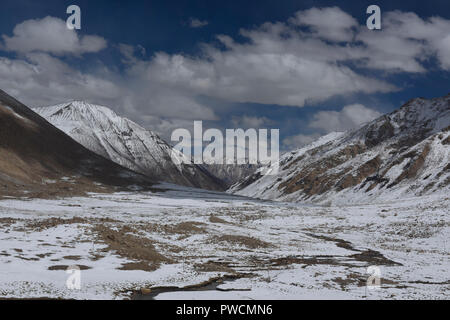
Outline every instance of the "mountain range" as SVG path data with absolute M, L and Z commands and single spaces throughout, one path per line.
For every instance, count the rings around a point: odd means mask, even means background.
M 265 199 L 311 203 L 360 203 L 436 193 L 449 194 L 450 178 L 450 94 L 444 97 L 431 99 L 418 98 L 410 100 L 399 109 L 363 125 L 359 128 L 342 133 L 331 133 L 306 146 L 285 154 L 270 168 L 265 167 L 261 168 L 248 178 L 233 185 L 228 192 Z M 264 174 L 273 171 L 275 165 L 280 165 L 277 174 Z
M 248 176 L 254 173 L 262 165 L 258 164 L 226 164 L 224 159 L 224 164 L 204 164 L 203 166 L 212 174 L 223 181 L 223 182 L 228 188 L 235 184 L 244 179 Z
M 155 133 L 125 118 L 119 116 L 107 107 L 76 101 L 32 110 L 0 90 L 0 195 L 5 196 L 54 196 L 113 190 L 150 188 L 156 182 L 168 182 L 186 186 L 215 190 L 224 190 L 228 184 L 235 182 L 227 192 L 245 196 L 274 200 L 310 203 L 360 203 L 400 199 L 405 197 L 441 193 L 448 194 L 450 187 L 450 95 L 432 99 L 417 98 L 409 101 L 398 109 L 350 131 L 329 133 L 308 145 L 282 155 L 278 163 L 268 167 L 240 166 L 196 165 L 175 150 Z
M 190 159 L 185 159 L 183 155 L 172 148 L 155 133 L 142 127 L 129 119 L 119 116 L 109 108 L 81 101 L 74 101 L 53 106 L 35 108 L 34 110 L 48 121 L 63 131 L 86 148 L 129 169 L 147 176 L 153 180 L 173 183 L 186 186 L 215 190 L 225 190 L 225 184 L 201 166 L 192 163 Z

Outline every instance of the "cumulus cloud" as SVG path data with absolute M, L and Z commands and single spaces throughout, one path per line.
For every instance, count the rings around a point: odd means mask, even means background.
M 15 96 L 28 105 L 32 107 L 46 105 L 65 101 L 73 99 L 81 99 L 91 101 L 101 101 L 105 103 L 111 103 L 122 97 L 123 89 L 112 81 L 104 79 L 103 77 L 84 73 L 75 70 L 60 60 L 45 53 L 31 53 L 26 55 L 26 59 L 12 59 L 0 57 L 0 88 Z
M 439 17 L 432 17 L 428 19 L 422 19 L 417 14 L 410 12 L 392 11 L 383 15 L 382 32 L 372 32 L 363 27 L 357 35 L 356 40 L 360 41 L 366 46 L 362 47 L 372 53 L 366 56 L 362 50 L 356 50 L 354 53 L 364 58 L 367 67 L 395 72 L 426 72 L 423 62 L 435 56 L 443 69 L 450 70 L 450 38 L 449 34 L 450 26 L 450 21 Z
M 336 41 L 351 41 L 354 34 L 355 34 L 354 29 L 358 26 L 358 22 L 354 18 L 337 7 L 329 7 L 325 8 L 313 8 L 303 11 L 297 12 L 294 17 L 290 19 L 291 24 L 310 27 L 312 34 L 321 38 Z
M 196 18 L 190 18 L 189 21 L 189 26 L 192 28 L 200 28 L 208 25 L 209 23 L 208 21 L 204 20 L 203 21 Z
M 423 62 L 436 58 L 441 69 L 450 70 L 450 20 L 437 17 L 423 19 L 415 14 L 396 11 L 383 13 L 382 31 L 370 31 L 358 24 L 354 17 L 336 7 L 299 11 L 286 21 L 265 23 L 250 29 L 241 29 L 239 40 L 226 35 L 217 35 L 217 42 L 202 45 L 198 55 L 172 54 L 157 52 L 147 59 L 144 48 L 121 44 L 114 47 L 121 52 L 124 66 L 120 73 L 106 66 L 102 69 L 76 70 L 57 57 L 72 54 L 80 58 L 83 53 L 97 52 L 106 47 L 106 39 L 88 35 L 82 36 L 66 28 L 64 21 L 51 17 L 25 21 L 17 25 L 10 35 L 2 35 L 3 43 L 2 49 L 19 53 L 16 58 L 0 58 L 0 86 L 31 106 L 51 104 L 73 99 L 82 99 L 112 107 L 122 114 L 149 127 L 167 131 L 196 120 L 218 120 L 213 108 L 203 101 L 216 101 L 223 105 L 242 102 L 299 107 L 310 105 L 338 96 L 391 92 L 400 89 L 384 76 L 392 72 L 412 73 L 427 72 Z M 322 132 L 329 130 L 344 130 L 378 115 L 376 111 L 360 105 L 346 106 L 341 112 L 320 112 L 313 118 L 310 128 Z M 244 117 L 239 125 L 253 127 L 265 125 L 263 117 Z M 300 135 L 291 139 L 292 143 L 303 143 L 312 137 Z M 383 71 L 383 78 L 378 75 L 374 70 Z
M 381 116 L 381 113 L 373 109 L 366 107 L 361 104 L 354 104 L 345 106 L 339 111 L 321 111 L 314 114 L 307 127 L 318 131 L 310 134 L 300 134 L 287 137 L 283 141 L 283 147 L 288 150 L 298 148 L 308 144 L 316 140 L 323 135 L 334 131 L 339 132 L 350 130 L 362 125 Z
M 179 54 L 158 53 L 153 59 L 139 66 L 143 70 L 156 76 L 152 79 L 179 92 L 183 91 L 196 95 L 203 95 L 231 102 L 247 102 L 293 106 L 301 106 L 323 101 L 337 95 L 347 95 L 357 93 L 367 93 L 390 92 L 398 89 L 395 85 L 361 72 L 361 68 L 397 72 L 415 73 L 426 71 L 422 63 L 434 56 L 437 57 L 442 68 L 448 68 L 450 61 L 449 55 L 450 39 L 447 34 L 450 21 L 440 18 L 422 19 L 415 14 L 399 12 L 389 12 L 384 15 L 382 32 L 369 31 L 365 26 L 360 26 L 354 18 L 337 7 L 320 9 L 314 8 L 296 13 L 288 22 L 266 23 L 251 30 L 241 30 L 241 36 L 247 40 L 240 43 L 225 35 L 218 36 L 221 45 L 205 44 L 201 55 L 196 57 Z
M 238 128 L 255 128 L 257 129 L 269 124 L 273 122 L 272 121 L 266 117 L 259 117 L 243 115 L 238 117 L 236 116 L 232 118 L 232 122 L 235 127 Z
M 314 133 L 312 134 L 300 134 L 292 136 L 286 137 L 288 138 L 283 139 L 283 145 L 284 149 L 289 150 L 295 149 L 309 144 L 313 142 L 318 139 L 321 135 L 322 134 Z
M 266 24 L 257 30 L 241 31 L 242 35 L 248 39 L 248 43 L 237 43 L 230 38 L 222 36 L 218 38 L 226 47 L 226 51 L 212 45 L 205 45 L 202 57 L 193 57 L 177 54 L 157 53 L 151 61 L 140 63 L 138 68 L 141 72 L 153 75 L 152 81 L 156 81 L 179 92 L 183 91 L 198 95 L 203 95 L 231 102 L 271 104 L 302 107 L 307 103 L 313 103 L 323 101 L 335 95 L 343 95 L 362 92 L 369 93 L 394 91 L 396 87 L 383 81 L 362 75 L 348 67 L 337 63 L 337 58 L 329 55 L 334 49 L 320 39 L 314 39 L 310 44 L 308 39 L 303 40 L 300 34 L 284 25 Z M 290 38 L 286 38 L 286 32 L 292 33 Z
M 381 113 L 373 109 L 368 108 L 360 104 L 346 105 L 341 111 L 324 111 L 318 112 L 314 115 L 312 120 L 309 125 L 309 127 L 320 130 L 327 133 L 334 131 L 345 131 L 356 127 L 364 123 L 372 120 L 381 116 Z
M 125 64 L 133 64 L 139 61 L 139 59 L 138 55 L 140 55 L 141 59 L 146 55 L 146 49 L 142 46 L 140 45 L 134 46 L 126 44 L 121 43 L 117 45 L 117 47 L 123 58 L 122 61 Z
M 40 52 L 45 52 L 57 55 L 72 54 L 80 54 L 92 52 L 97 52 L 105 48 L 107 43 L 105 39 L 101 37 L 91 35 L 79 36 L 75 30 L 69 30 L 63 20 L 49 16 L 42 19 L 37 19 L 27 20 L 15 26 L 12 36 L 2 35 L 5 50 L 21 53 Z

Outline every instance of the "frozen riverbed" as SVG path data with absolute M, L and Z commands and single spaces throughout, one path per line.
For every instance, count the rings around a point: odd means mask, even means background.
M 442 196 L 406 199 L 402 201 L 337 207 L 309 206 L 261 201 L 228 195 L 164 185 L 159 193 L 139 193 L 93 194 L 89 196 L 54 200 L 32 199 L 9 199 L 0 201 L 0 298 L 37 298 L 116 299 L 139 298 L 170 299 L 378 299 L 449 299 L 450 284 L 448 240 L 450 228 L 449 210 L 450 198 Z M 81 270 L 81 290 L 68 290 L 66 267 L 77 264 Z M 381 288 L 370 289 L 366 286 L 369 266 L 380 268 Z

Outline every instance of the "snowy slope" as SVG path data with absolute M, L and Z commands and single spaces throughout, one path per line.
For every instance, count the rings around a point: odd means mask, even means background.
M 321 138 L 310 145 L 283 155 L 280 160 L 280 169 L 277 175 L 264 175 L 266 168 L 261 169 L 244 181 L 234 185 L 229 191 L 237 194 L 275 200 L 327 203 L 357 203 L 378 200 L 398 199 L 407 196 L 441 193 L 448 193 L 450 188 L 450 94 L 444 97 L 428 100 L 420 98 L 411 100 L 399 109 L 381 117 L 357 129 L 344 133 L 333 133 Z
M 9 199 L 0 201 L 0 243 L 0 298 L 120 299 L 139 298 L 174 299 L 370 299 L 446 299 L 450 297 L 447 241 L 450 230 L 450 198 L 435 195 L 408 199 L 391 203 L 350 206 L 316 206 L 260 201 L 178 186 L 176 190 L 164 183 L 161 192 L 125 192 L 55 199 Z M 80 290 L 68 290 L 66 268 L 75 264 L 82 268 Z M 368 266 L 378 266 L 381 272 L 381 289 L 367 290 Z M 151 289 L 150 294 L 143 298 L 141 288 Z
M 205 164 L 203 165 L 209 172 L 223 181 L 229 187 L 236 183 L 245 179 L 252 174 L 259 168 L 263 165 L 259 164 L 253 164 L 247 163 L 245 164 Z
M 155 133 L 142 127 L 130 120 L 119 116 L 110 109 L 106 107 L 91 104 L 81 101 L 75 101 L 54 106 L 44 107 L 33 109 L 39 114 L 84 146 L 92 151 L 121 165 L 137 172 L 142 173 L 154 179 L 184 185 L 216 190 L 222 189 L 222 183 L 202 167 L 192 164 L 182 164 L 178 161 L 173 161 L 172 156 L 175 151 Z M 178 153 L 179 157 L 183 156 Z
M 90 192 L 110 192 L 121 189 L 125 190 L 148 189 L 155 182 L 147 177 L 127 169 L 88 150 L 34 112 L 22 103 L 0 90 L 0 197 L 48 197 L 78 195 Z

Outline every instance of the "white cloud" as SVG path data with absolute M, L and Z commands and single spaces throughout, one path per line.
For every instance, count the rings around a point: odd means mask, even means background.
M 323 135 L 334 131 L 339 132 L 350 130 L 362 125 L 381 116 L 381 113 L 373 109 L 368 108 L 360 104 L 351 104 L 343 107 L 341 111 L 321 111 L 314 114 L 308 125 L 309 129 L 315 129 L 319 132 L 308 134 L 300 134 L 288 137 L 283 140 L 283 147 L 288 150 L 296 149 L 313 142 Z
M 304 11 L 300 11 L 295 14 L 295 17 L 290 19 L 291 24 L 310 27 L 313 34 L 314 35 L 324 39 L 336 41 L 351 41 L 354 34 L 354 28 L 358 27 L 358 22 L 354 18 L 337 7 L 329 7 L 325 8 L 312 8 Z
M 138 64 L 134 71 L 153 75 L 148 80 L 162 84 L 173 91 L 189 93 L 193 95 L 203 95 L 231 102 L 247 102 L 293 106 L 303 106 L 308 102 L 319 102 L 336 95 L 342 95 L 360 92 L 369 93 L 394 91 L 394 86 L 379 80 L 360 75 L 348 67 L 299 55 L 289 51 L 287 47 L 284 52 L 273 52 L 257 44 L 233 44 L 232 48 L 224 52 L 211 46 L 207 48 L 208 55 L 204 58 L 192 58 L 178 54 L 172 55 L 164 53 L 158 53 L 151 61 Z M 280 37 L 274 46 L 279 48 L 283 46 L 283 41 Z
M 177 144 L 177 142 L 173 142 L 169 139 L 171 139 L 171 135 L 173 131 L 180 128 L 188 130 L 193 135 L 193 121 L 184 119 L 176 118 L 163 118 L 159 116 L 146 115 L 142 115 L 137 118 L 131 119 L 139 123 L 144 123 L 147 128 L 158 133 L 164 140 L 170 144 Z
M 362 124 L 378 118 L 382 114 L 377 111 L 366 107 L 360 104 L 346 105 L 341 111 L 324 111 L 318 112 L 314 115 L 312 120 L 309 124 L 310 128 L 318 129 L 326 133 L 334 131 L 344 131 L 355 128 Z
M 204 20 L 203 21 L 196 18 L 190 18 L 189 22 L 189 26 L 192 28 L 200 28 L 208 25 L 209 23 L 208 21 Z
M 142 46 L 140 45 L 134 46 L 126 44 L 121 43 L 116 46 L 123 57 L 122 62 L 125 64 L 131 64 L 135 63 L 139 61 L 139 57 L 138 59 L 137 54 L 138 53 L 142 59 L 146 54 L 146 49 Z
M 357 40 L 362 41 L 366 47 L 354 51 L 355 55 L 365 59 L 365 66 L 374 69 L 380 69 L 395 72 L 427 72 L 422 63 L 432 57 L 436 57 L 443 69 L 450 70 L 450 39 L 449 35 L 450 25 L 450 21 L 439 17 L 432 17 L 428 19 L 423 19 L 411 12 L 392 11 L 383 14 L 382 29 L 379 33 L 370 31 L 366 28 L 362 27 L 357 36 Z
M 45 53 L 34 53 L 26 55 L 26 59 L 22 60 L 16 59 L 11 59 L 0 57 L 0 88 L 1 88 L 19 99 L 26 104 L 32 107 L 45 105 L 62 102 L 73 99 L 82 99 L 96 102 L 111 103 L 121 98 L 123 91 L 118 85 L 102 77 L 91 74 L 85 74 L 73 69 L 62 61 Z
M 450 70 L 450 34 L 448 34 L 448 35 L 441 38 L 437 43 L 437 55 L 441 64 L 442 67 L 447 70 Z
M 313 142 L 318 139 L 321 135 L 322 134 L 314 133 L 312 134 L 300 134 L 292 136 L 286 137 L 288 138 L 283 139 L 283 147 L 287 150 L 291 150 L 296 149 L 309 144 Z
M 265 117 L 259 117 L 243 115 L 244 116 L 234 117 L 232 118 L 232 122 L 236 129 L 237 128 L 257 128 L 255 129 L 261 128 L 265 125 L 272 123 L 273 122 L 269 119 Z
M 302 107 L 306 104 L 312 104 L 326 100 L 332 97 L 360 93 L 368 94 L 399 90 L 396 86 L 380 78 L 375 77 L 373 73 L 361 72 L 353 66 L 392 72 L 425 72 L 423 61 L 433 56 L 438 58 L 442 67 L 447 69 L 450 64 L 450 55 L 446 53 L 450 48 L 450 38 L 442 35 L 450 21 L 439 18 L 432 18 L 426 21 L 411 13 L 391 12 L 384 15 L 382 32 L 369 31 L 365 26 L 360 26 L 354 18 L 337 7 L 319 9 L 315 8 L 298 12 L 287 22 L 267 23 L 249 30 L 241 30 L 241 34 L 247 41 L 239 43 L 229 36 L 221 35 L 217 37 L 223 46 L 204 44 L 202 53 L 198 56 L 158 53 L 149 61 L 141 61 L 136 64 L 135 70 L 147 75 L 143 76 L 149 83 L 161 85 L 194 101 L 196 96 L 201 95 L 229 102 L 272 104 Z M 406 22 L 413 19 L 413 32 L 407 27 Z M 134 77 L 139 72 L 133 72 Z
M 66 23 L 62 20 L 57 18 L 48 16 L 42 19 L 31 20 L 27 20 L 19 24 L 14 28 L 12 36 L 2 35 L 5 50 L 21 53 L 40 52 L 45 52 L 57 55 L 72 54 L 81 54 L 91 52 L 98 52 L 106 47 L 106 40 L 101 37 L 89 35 L 79 36 L 75 30 L 70 30 L 66 27 Z
M 165 132 L 196 120 L 217 120 L 214 109 L 202 101 L 219 101 L 221 105 L 239 102 L 282 105 L 301 107 L 323 101 L 335 96 L 345 96 L 358 93 L 368 94 L 398 90 L 396 86 L 379 76 L 373 70 L 408 73 L 425 72 L 424 61 L 436 56 L 441 68 L 450 70 L 450 20 L 437 17 L 423 19 L 414 14 L 395 11 L 383 13 L 382 31 L 368 31 L 366 27 L 358 25 L 355 19 L 337 7 L 300 11 L 286 22 L 266 23 L 254 28 L 240 31 L 245 41 L 240 42 L 227 35 L 218 35 L 219 45 L 205 43 L 197 56 L 158 52 L 147 59 L 142 47 L 119 45 L 126 71 L 122 74 L 107 66 L 83 72 L 69 66 L 55 56 L 71 54 L 79 56 L 84 53 L 99 51 L 107 45 L 102 37 L 80 35 L 67 29 L 62 19 L 49 17 L 39 20 L 28 20 L 16 26 L 11 36 L 3 35 L 3 49 L 19 53 L 18 58 L 0 58 L 0 87 L 16 96 L 31 106 L 59 103 L 71 99 L 82 99 L 110 106 L 120 113 L 136 121 Z M 348 106 L 339 112 L 318 112 L 310 126 L 318 131 L 343 130 L 377 115 L 376 111 L 363 107 Z M 242 123 L 254 128 L 265 124 L 262 117 L 246 117 Z M 295 142 L 307 141 L 308 137 L 298 135 Z

